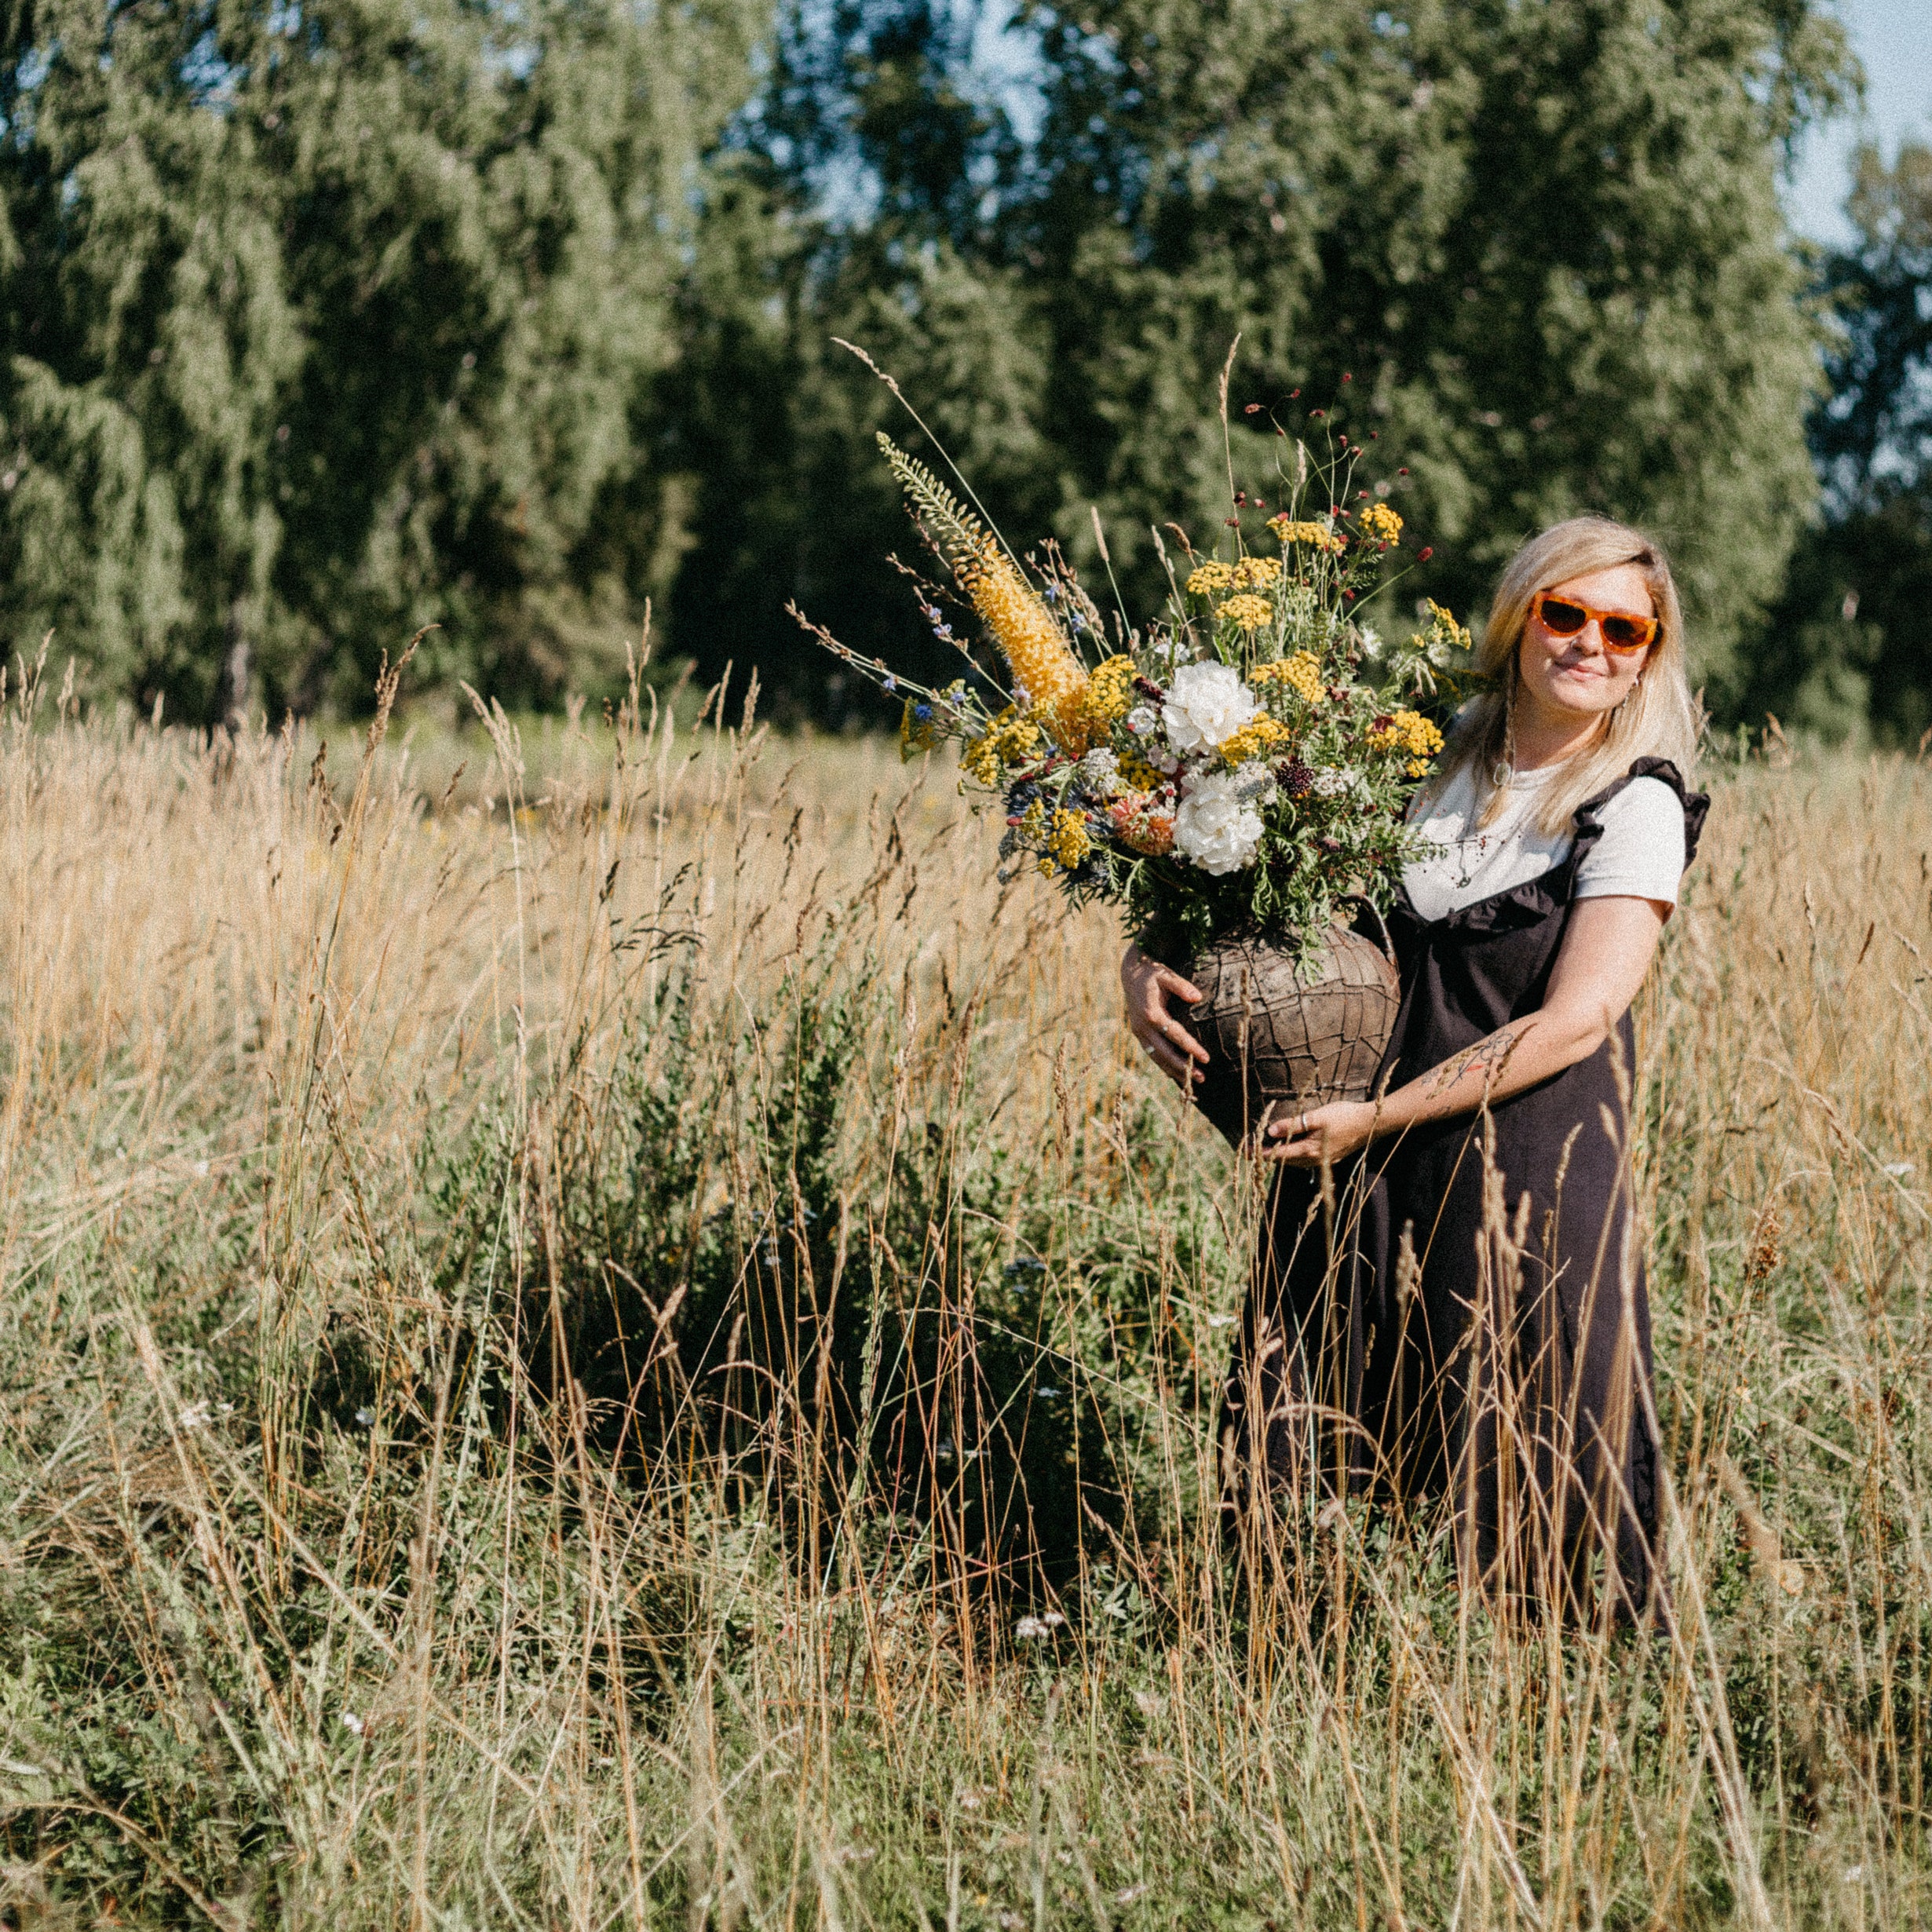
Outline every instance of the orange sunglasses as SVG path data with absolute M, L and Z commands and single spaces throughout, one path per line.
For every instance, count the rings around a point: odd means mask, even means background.
M 1531 601 L 1528 612 L 1554 635 L 1566 637 L 1579 635 L 1592 619 L 1597 621 L 1601 641 L 1607 652 L 1628 655 L 1646 648 L 1655 641 L 1659 628 L 1659 619 L 1627 612 L 1601 611 L 1573 598 L 1546 590 L 1537 593 Z

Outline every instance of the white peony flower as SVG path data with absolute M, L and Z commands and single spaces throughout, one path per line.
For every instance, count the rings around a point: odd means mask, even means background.
M 1189 752 L 1214 749 L 1260 714 L 1262 707 L 1232 667 L 1216 662 L 1184 666 L 1174 672 L 1162 713 L 1170 742 L 1177 751 Z
M 1252 803 L 1244 795 L 1241 783 L 1234 774 L 1209 773 L 1196 780 L 1176 809 L 1174 831 L 1175 846 L 1202 869 L 1218 877 L 1245 867 L 1252 862 L 1263 831 L 1262 820 Z
M 1138 736 L 1146 736 L 1152 732 L 1159 722 L 1158 716 L 1151 707 L 1143 704 L 1135 707 L 1127 713 L 1125 721 L 1127 729 Z

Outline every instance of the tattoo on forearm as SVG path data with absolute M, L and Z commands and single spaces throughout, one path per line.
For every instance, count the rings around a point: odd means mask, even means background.
M 1527 1028 L 1505 1028 L 1447 1059 L 1437 1070 L 1431 1094 L 1439 1094 L 1454 1087 L 1470 1070 L 1485 1069 L 1487 1086 L 1501 1074 Z

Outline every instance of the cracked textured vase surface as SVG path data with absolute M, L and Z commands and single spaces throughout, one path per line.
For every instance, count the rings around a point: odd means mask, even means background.
M 1192 1098 L 1203 1113 L 1237 1149 L 1271 1119 L 1331 1101 L 1367 1098 L 1392 1032 L 1400 1003 L 1395 966 L 1371 939 L 1339 926 L 1327 933 L 1325 948 L 1308 977 L 1298 977 L 1292 954 L 1251 938 L 1229 938 L 1203 949 L 1185 970 L 1204 998 L 1192 1009 L 1176 1002 L 1174 1011 L 1207 1048 L 1211 1058 Z

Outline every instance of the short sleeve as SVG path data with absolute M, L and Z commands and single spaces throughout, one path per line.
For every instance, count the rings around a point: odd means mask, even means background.
M 1659 779 L 1647 776 L 1634 779 L 1601 809 L 1601 835 L 1580 858 L 1572 891 L 1574 899 L 1627 895 L 1675 904 L 1687 859 L 1684 807 L 1674 789 Z

